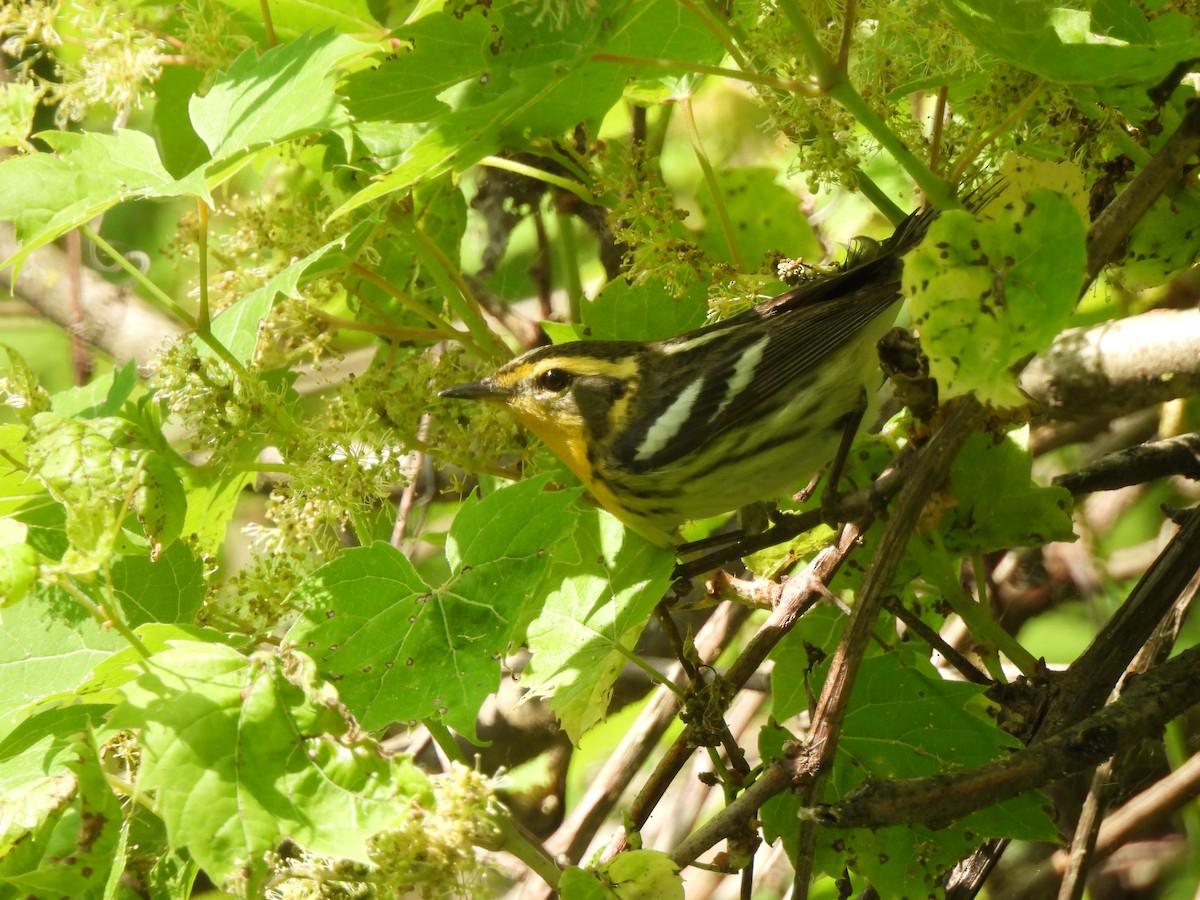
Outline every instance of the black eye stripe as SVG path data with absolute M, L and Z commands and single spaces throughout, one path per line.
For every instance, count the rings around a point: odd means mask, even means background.
M 566 370 L 559 368 L 549 368 L 536 376 L 537 388 L 557 393 L 565 389 L 570 384 L 572 377 Z

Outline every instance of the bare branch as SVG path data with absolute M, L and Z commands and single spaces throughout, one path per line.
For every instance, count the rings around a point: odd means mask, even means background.
M 1200 702 L 1193 688 L 1200 678 L 1200 648 L 1191 648 L 1132 683 L 1116 702 L 1069 728 L 1009 757 L 953 774 L 891 782 L 869 782 L 849 794 L 842 802 L 822 809 L 822 819 L 840 827 L 884 827 L 895 824 L 920 822 L 934 829 L 944 827 L 972 811 L 1008 799 L 1098 764 L 1159 728 Z
M 1044 355 L 1034 358 L 1022 373 L 1019 386 L 1039 404 L 1034 419 L 1078 419 L 1100 415 L 1112 417 L 1168 400 L 1200 394 L 1200 310 L 1158 310 L 1129 318 L 1062 333 Z
M 55 246 L 47 245 L 31 253 L 22 266 L 14 286 L 11 267 L 0 269 L 0 283 L 52 321 L 76 334 L 83 341 L 107 354 L 119 365 L 133 359 L 140 368 L 150 365 L 164 341 L 178 336 L 184 330 L 180 324 L 140 301 L 129 286 L 112 284 L 86 266 L 80 269 L 82 296 L 82 320 L 76 324 L 72 306 L 70 267 L 67 253 Z M 0 260 L 6 259 L 20 249 L 12 225 L 3 221 L 0 225 Z
M 1057 476 L 1053 482 L 1077 495 L 1097 491 L 1105 491 L 1175 475 L 1200 480 L 1200 433 L 1191 433 L 1159 441 L 1150 442 L 1106 455 L 1083 469 Z

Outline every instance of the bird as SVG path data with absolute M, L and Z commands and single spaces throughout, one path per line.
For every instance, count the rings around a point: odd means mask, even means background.
M 927 209 L 911 213 L 885 241 L 855 238 L 845 261 L 831 273 L 822 274 L 725 320 L 661 341 L 574 341 L 532 349 L 507 362 L 486 378 L 439 391 L 441 398 L 498 402 L 544 443 L 577 476 L 600 506 L 657 546 L 677 545 L 679 525 L 784 495 L 811 478 L 834 457 L 847 427 L 856 427 L 869 400 L 882 384 L 875 344 L 895 323 L 901 304 L 902 256 L 919 243 L 937 213 Z

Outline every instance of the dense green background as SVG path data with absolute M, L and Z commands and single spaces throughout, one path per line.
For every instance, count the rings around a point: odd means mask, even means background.
M 647 340 L 673 335 L 780 290 L 773 260 L 838 261 L 854 235 L 881 237 L 922 198 L 947 211 L 905 263 L 905 295 L 945 402 L 972 392 L 995 410 L 960 453 L 908 542 L 892 588 L 914 617 L 936 629 L 969 619 L 957 643 L 991 679 L 1012 681 L 1073 660 L 1122 601 L 1158 545 L 1163 503 L 1194 504 L 1196 483 L 1167 478 L 1081 503 L 1048 481 L 1114 447 L 1195 429 L 1194 398 L 1068 427 L 1086 408 L 1035 417 L 1015 373 L 1071 326 L 1104 324 L 1195 295 L 1200 189 L 1176 176 L 1083 300 L 1089 219 L 1158 156 L 1196 98 L 1195 78 L 1167 81 L 1177 63 L 1200 58 L 1200 22 L 1189 4 L 962 1 L 850 4 L 854 17 L 823 2 L 421 2 L 201 0 L 75 4 L 21 1 L 0 10 L 5 81 L 0 82 L 0 221 L 18 241 L 5 273 L 104 271 L 77 312 L 54 312 L 40 274 L 3 305 L 6 407 L 0 446 L 0 897 L 181 897 L 221 889 L 248 896 L 488 895 L 523 877 L 557 883 L 564 897 L 698 896 L 718 879 L 670 860 L 686 832 L 740 793 L 746 773 L 710 747 L 711 795 L 686 768 L 655 809 L 680 835 L 647 830 L 644 848 L 563 872 L 539 845 L 578 798 L 644 705 L 664 651 L 652 618 L 676 560 L 590 505 L 562 466 L 499 412 L 437 401 L 437 389 L 477 377 L 542 336 Z M 1021 745 L 1012 709 L 931 664 L 929 647 L 884 614 L 864 658 L 821 800 L 832 803 L 865 780 L 937 774 L 1003 757 Z M 974 812 L 948 828 L 820 829 L 813 895 L 873 886 L 884 898 L 935 894 L 948 869 L 991 837 L 1023 840 L 992 880 L 993 897 L 1021 893 L 1017 862 L 1045 858 L 1077 816 L 1078 798 L 1030 793 Z M 769 701 L 760 680 L 739 697 L 731 741 L 768 764 L 803 727 L 841 637 L 845 616 L 823 603 L 799 621 L 774 649 Z M 1189 896 L 1200 870 L 1195 810 L 1156 823 L 1178 839 L 1150 879 L 1159 896 Z M 783 549 L 764 552 L 714 595 L 764 596 L 830 535 L 821 528 Z M 862 443 L 847 477 L 858 485 L 936 425 L 902 412 Z M 123 354 L 103 329 L 58 327 L 119 291 L 153 318 Z M 1117 798 L 1152 785 L 1196 749 L 1196 729 L 1181 718 L 1126 777 Z M 762 834 L 794 855 L 801 810 L 786 791 L 761 808 Z M 515 666 L 531 723 L 481 736 L 489 695 L 512 693 Z M 884 525 L 877 523 L 830 587 L 852 604 Z M 984 221 L 953 207 L 960 188 L 1004 182 Z M 792 882 L 786 855 L 770 866 L 758 854 L 756 896 L 777 896 Z M 759 610 L 728 640 L 714 673 L 735 661 L 764 620 Z M 751 839 L 721 862 L 743 866 Z M 617 829 L 627 797 L 595 837 Z

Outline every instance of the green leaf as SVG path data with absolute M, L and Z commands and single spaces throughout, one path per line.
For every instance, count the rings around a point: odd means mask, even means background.
M 279 297 L 297 297 L 302 284 L 347 262 L 348 258 L 356 254 L 374 226 L 372 221 L 359 222 L 356 227 L 282 269 L 265 284 L 241 297 L 214 318 L 211 324 L 212 335 L 240 362 L 249 363 L 257 346 L 259 328 Z M 203 341 L 192 338 L 196 351 L 203 356 L 210 356 L 214 353 Z
M 303 612 L 286 636 L 286 640 L 315 658 L 322 676 L 337 684 L 343 703 L 367 729 L 380 728 L 393 721 L 408 721 L 434 714 L 444 688 L 446 673 L 434 642 L 454 651 L 475 637 L 469 633 L 464 641 L 448 620 L 447 609 L 431 610 L 432 590 L 419 576 L 409 560 L 390 545 L 380 542 L 367 547 L 348 549 L 337 559 L 325 565 L 293 590 L 288 599 Z M 425 650 L 427 656 L 414 655 L 408 645 Z
M 1019 546 L 1040 546 L 1055 541 L 1072 541 L 1076 539 L 1071 516 L 1072 498 L 1065 488 L 1037 486 L 1031 480 L 1032 458 L 1027 445 L 1027 429 L 1006 434 L 998 440 L 987 434 L 973 434 L 950 466 L 950 484 L 956 503 L 947 513 L 939 527 L 948 548 L 984 552 Z
M 178 180 L 169 174 L 160 161 L 153 139 L 142 132 L 123 130 L 113 135 L 59 131 L 43 132 L 37 136 L 51 146 L 54 153 L 38 153 L 6 159 L 0 166 L 0 219 L 13 221 L 23 247 L 2 264 L 18 267 L 29 253 L 87 222 L 118 203 L 134 199 L 194 196 L 213 202 L 199 173 Z
M 165 547 L 169 546 L 180 534 L 186 511 L 186 500 L 183 488 L 171 462 L 161 455 L 152 451 L 144 451 L 137 460 L 138 470 L 130 506 L 150 544 L 150 560 L 157 560 Z
M 137 729 L 141 748 L 138 790 L 152 793 L 154 806 L 165 822 L 173 847 L 186 846 L 201 867 L 219 882 L 245 872 L 252 890 L 266 872 L 265 854 L 286 838 L 311 851 L 366 861 L 366 839 L 395 822 L 405 811 L 395 789 L 397 771 L 370 742 L 355 739 L 340 714 L 332 691 L 317 684 L 311 661 L 298 654 L 250 660 L 226 646 L 180 641 L 145 663 L 146 672 L 120 688 L 125 701 L 112 712 L 113 727 Z
M 510 485 L 489 495 L 478 502 L 465 504 L 456 517 L 446 541 L 446 557 L 453 571 L 462 576 L 479 567 L 543 558 L 551 546 L 571 531 L 576 515 L 575 503 L 582 489 L 551 491 L 545 489 L 550 476 L 544 475 Z
M 558 887 L 559 896 L 565 900 L 611 900 L 613 893 L 600 883 L 593 875 L 582 868 L 575 866 L 570 866 L 563 871 Z
M 28 138 L 33 126 L 34 116 L 39 104 L 41 90 L 38 85 L 30 82 L 6 82 L 0 85 L 0 147 L 20 147 Z
M 192 624 L 204 601 L 205 587 L 202 562 L 185 543 L 173 542 L 155 561 L 144 555 L 120 556 L 113 561 L 109 577 L 113 597 L 119 606 L 124 620 L 131 628 L 150 622 Z
M 613 686 L 650 615 L 669 585 L 675 554 L 650 544 L 607 514 L 595 509 L 582 512 L 570 540 L 559 547 L 552 564 L 550 580 L 554 585 L 539 616 L 528 627 L 528 643 L 533 653 L 533 665 L 523 681 L 533 694 L 547 696 L 562 726 L 576 744 L 584 732 L 606 715 Z
M 944 400 L 973 391 L 984 402 L 999 406 L 1025 403 L 1010 369 L 1028 355 L 1044 350 L 1069 321 L 1083 284 L 1086 259 L 1084 223 L 1068 198 L 1042 188 L 1029 193 L 1027 202 L 996 210 L 995 218 L 978 221 L 969 213 L 953 210 L 940 215 L 919 247 L 904 258 L 903 290 L 911 299 L 912 316 Z
M 378 157 L 400 157 L 387 176 L 356 194 L 335 213 L 334 217 L 391 192 L 402 190 L 447 171 L 461 171 L 488 155 L 522 148 L 538 137 L 557 137 L 582 122 L 594 128 L 617 101 L 636 70 L 626 65 L 592 60 L 596 52 L 645 57 L 691 58 L 714 62 L 723 54 L 719 44 L 698 19 L 670 0 L 613 3 L 601 17 L 584 7 L 566 5 L 551 16 L 532 6 L 449 8 L 422 18 L 413 26 L 414 50 L 397 55 L 373 73 L 360 76 L 365 103 L 354 108 L 360 136 L 386 138 L 369 142 L 369 150 Z M 435 109 L 428 98 L 417 100 L 409 86 L 425 84 L 432 89 L 445 88 L 438 98 L 449 110 L 433 120 L 433 127 L 411 145 L 411 130 L 384 127 L 431 116 Z M 457 51 L 455 58 L 430 66 L 426 57 L 446 47 Z M 657 79 L 662 73 L 651 70 L 648 76 Z
M 584 334 L 582 325 L 577 325 L 554 322 L 546 320 L 540 323 L 546 334 L 550 339 L 552 343 L 556 344 L 585 339 L 588 336 Z
M 595 867 L 595 874 L 611 887 L 616 897 L 622 900 L 633 900 L 643 898 L 656 898 L 660 900 L 683 900 L 684 890 L 678 867 L 664 851 L 642 849 L 624 852 Z
M 830 779 L 830 788 L 839 797 L 869 778 L 907 778 L 936 774 L 997 759 L 1021 744 L 996 726 L 986 715 L 982 686 L 944 680 L 926 663 L 919 668 L 905 663 L 895 652 L 864 659 L 853 690 L 839 746 L 843 758 Z
M 21 844 L 37 843 L 39 836 L 45 841 L 62 817 L 72 818 L 72 807 L 79 807 L 81 785 L 76 773 L 81 757 L 81 741 L 89 729 L 100 724 L 106 707 L 91 704 L 51 709 L 27 719 L 0 743 L 0 861 L 0 883 L 28 882 L 45 861 L 45 847 L 31 853 L 28 846 L 18 850 L 19 860 L 9 860 L 11 852 Z M 90 782 L 86 785 L 98 789 L 100 796 L 90 801 L 103 800 L 103 795 L 112 796 L 106 784 Z M 51 872 L 41 872 L 42 879 L 52 882 L 56 876 Z M 56 877 L 71 878 L 66 870 Z M 102 829 L 106 823 L 95 823 Z
M 28 425 L 37 413 L 49 410 L 51 406 L 51 397 L 42 386 L 37 374 L 20 353 L 7 344 L 0 343 L 0 349 L 8 359 L 5 376 L 0 382 L 0 393 L 6 404 L 19 419 L 22 424 Z
M 349 75 L 345 86 L 350 111 L 356 121 L 423 122 L 449 112 L 451 107 L 437 96 L 444 91 L 461 83 L 480 79 L 494 62 L 488 44 L 497 39 L 499 13 L 483 6 L 469 6 L 453 13 L 446 11 L 425 16 L 396 30 L 395 38 L 402 42 L 401 49 L 374 68 Z
M 319 31 L 330 28 L 337 31 L 375 38 L 382 37 L 382 30 L 378 22 L 371 12 L 368 0 L 323 0 L 316 2 L 309 0 L 272 0 L 270 8 L 274 29 L 279 39 L 291 39 L 311 31 Z M 252 24 L 262 20 L 262 7 L 259 0 L 219 0 L 223 5 L 239 12 Z
M 610 860 L 586 868 L 570 867 L 564 871 L 559 886 L 559 892 L 563 900 L 658 900 L 681 900 L 685 895 L 679 868 L 665 852 L 654 850 L 628 850 L 617 855 Z
M 196 642 L 222 644 L 246 652 L 252 650 L 250 639 L 242 636 L 231 638 L 229 634 L 201 626 L 149 623 L 136 626 L 135 632 L 141 644 L 140 648 L 128 644 L 96 665 L 73 693 L 93 704 L 115 704 L 122 699 L 117 689 L 142 675 L 141 661 L 147 652 L 152 655 L 164 652 L 179 642 Z M 65 693 L 51 699 L 58 700 L 69 699 Z
M 40 778 L 68 774 L 67 765 L 78 756 L 77 742 L 90 727 L 101 725 L 108 706 L 81 703 L 80 705 L 51 708 L 26 718 L 0 742 L 0 796 L 6 799 L 0 806 L 0 832 L 6 832 L 20 814 L 7 805 L 14 794 L 24 793 L 28 784 Z M 0 845 L 0 857 L 9 848 Z
M 906 661 L 891 651 L 864 659 L 854 685 L 832 772 L 822 802 L 832 802 L 869 779 L 887 780 L 935 775 L 1001 758 L 1021 744 L 996 726 L 987 713 L 981 686 L 942 680 L 927 661 Z M 1057 832 L 1039 793 L 1033 792 L 970 814 L 950 827 L 935 831 L 919 825 L 877 829 L 824 829 L 819 838 L 818 866 L 834 876 L 847 864 L 864 875 L 885 896 L 925 896 L 936 890 L 945 872 L 989 836 L 1029 840 L 1057 840 Z M 797 804 L 791 795 L 782 795 L 763 807 L 764 830 L 770 840 L 780 836 L 788 847 L 795 847 Z M 763 729 L 759 745 L 765 759 L 779 758 L 783 742 L 792 738 L 783 729 Z M 828 668 L 825 662 L 819 667 L 817 683 Z M 775 659 L 781 663 L 787 654 L 781 652 Z
M 7 606 L 18 602 L 26 596 L 38 579 L 42 557 L 29 544 L 15 543 L 0 546 L 0 607 Z
M 36 479 L 29 475 L 26 467 L 26 441 L 27 429 L 22 425 L 0 425 L 0 450 L 4 451 L 0 458 L 0 516 L 8 516 L 39 500 L 50 502 L 43 486 Z
M 31 501 L 10 516 L 10 521 L 5 523 L 6 537 L 19 541 L 19 529 L 24 528 L 23 541 L 48 559 L 61 561 L 70 545 L 66 537 L 66 514 L 64 508 L 50 497 L 43 487 L 40 493 Z
M 1161 12 L 1151 20 L 1132 4 L 1118 0 L 1098 3 L 1091 14 L 1046 2 L 1013 3 L 1008 0 L 951 0 L 943 5 L 956 25 L 973 44 L 1016 66 L 1058 83 L 1101 89 L 1154 86 L 1163 80 L 1177 62 L 1200 56 L 1200 26 L 1194 17 L 1178 12 Z
M 152 854 L 156 850 L 161 850 L 156 861 L 146 874 L 144 880 L 151 897 L 173 900 L 195 896 L 194 885 L 199 873 L 199 865 L 184 852 L 171 849 L 160 820 L 148 813 L 139 812 L 134 821 L 134 826 L 145 823 L 142 829 L 145 835 L 139 836 L 135 846 Z
M 814 673 L 819 665 L 832 655 L 843 631 L 846 619 L 844 614 L 830 604 L 821 604 L 806 613 L 795 626 L 786 633 L 771 654 L 774 664 L 772 681 L 771 706 L 772 716 L 780 722 L 808 710 L 820 689 L 820 683 L 814 683 Z
M 153 111 L 153 118 L 164 167 L 177 178 L 197 170 L 211 160 L 209 151 L 193 127 L 189 116 L 188 107 L 191 98 L 200 91 L 205 80 L 205 72 L 190 66 L 173 65 L 165 66 L 154 87 L 156 100 Z
M 1193 224 L 1200 220 L 1200 200 L 1195 189 L 1185 189 L 1170 191 L 1156 201 L 1147 213 L 1137 221 L 1130 235 L 1125 259 L 1122 263 L 1118 277 L 1128 290 L 1135 291 L 1162 284 L 1196 262 L 1200 255 L 1200 230 Z
M 136 364 L 131 361 L 125 365 L 98 376 L 86 385 L 58 392 L 52 396 L 52 410 L 59 415 L 78 419 L 99 418 L 117 415 L 138 385 Z
M 1022 745 L 995 726 L 985 712 L 980 686 L 947 681 L 902 664 L 894 653 L 865 660 L 854 690 L 839 747 L 839 758 L 829 785 L 831 796 L 841 797 L 868 778 L 895 779 L 931 775 L 993 761 Z M 1027 840 L 1056 841 L 1059 836 L 1038 792 L 1032 792 L 971 814 L 950 827 L 934 831 L 923 826 L 888 828 L 876 832 L 866 829 L 831 830 L 826 846 L 843 846 L 858 859 L 859 869 L 885 896 L 913 895 L 921 884 L 927 891 L 939 884 L 942 874 L 989 836 Z
M 125 640 L 113 630 L 104 628 L 84 612 L 80 606 L 62 592 L 41 588 L 23 603 L 5 609 L 0 624 L 0 735 L 7 734 L 24 718 L 24 709 L 55 693 L 73 691 L 95 666 L 126 645 Z
M 112 555 L 132 549 L 124 536 L 129 513 L 140 523 L 153 559 L 179 534 L 184 519 L 186 502 L 183 488 L 171 465 L 156 452 L 136 447 L 127 422 L 112 417 L 81 422 L 51 413 L 40 413 L 34 417 L 27 454 L 32 472 L 67 513 L 66 533 L 72 545 L 70 564 L 84 570 L 108 564 Z
M 304 612 L 286 638 L 316 659 L 323 676 L 337 684 L 344 703 L 367 729 L 381 728 L 393 722 L 439 717 L 464 735 L 472 736 L 479 705 L 498 686 L 500 673 L 496 659 L 522 638 L 524 627 L 541 601 L 549 551 L 571 529 L 576 491 L 544 492 L 545 477 L 514 484 L 460 510 L 448 537 L 446 551 L 453 576 L 437 589 L 425 584 L 407 558 L 386 543 L 350 550 L 320 569 L 293 591 L 289 599 Z
M 676 336 L 703 325 L 707 312 L 707 291 L 705 285 L 694 285 L 680 297 L 675 298 L 659 284 L 651 282 L 630 283 L 624 279 L 619 278 L 607 283 L 593 301 L 582 304 L 580 316 L 584 333 L 588 338 L 598 340 L 660 340 Z
M 268 50 L 260 56 L 254 48 L 245 51 L 217 81 L 204 97 L 194 97 L 188 105 L 193 126 L 216 161 L 225 160 L 256 146 L 279 143 L 319 132 L 339 133 L 350 155 L 350 117 L 334 87 L 342 71 L 341 66 L 350 56 L 363 56 L 374 47 L 329 31 L 315 35 L 307 35 Z
M 10 851 L 0 856 L 0 883 L 21 896 L 44 898 L 81 898 L 98 897 L 113 868 L 115 852 L 119 844 L 123 814 L 120 801 L 107 784 L 105 774 L 94 752 L 89 747 L 76 749 L 76 758 L 70 761 L 68 774 L 31 784 L 19 802 L 25 813 L 36 820 Z
M 207 468 L 192 468 L 180 472 L 186 498 L 186 514 L 181 534 L 188 535 L 199 553 L 216 554 L 223 546 L 228 528 L 243 490 L 254 483 L 255 477 L 252 472 Z

